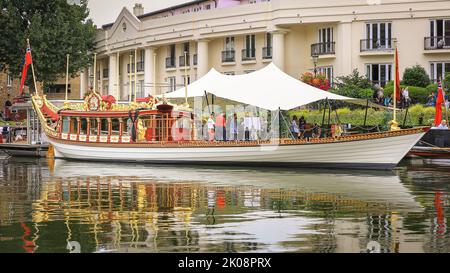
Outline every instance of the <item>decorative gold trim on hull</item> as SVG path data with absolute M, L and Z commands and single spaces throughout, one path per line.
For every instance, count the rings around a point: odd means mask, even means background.
M 95 147 L 137 148 L 194 148 L 229 147 L 248 147 L 271 146 L 307 145 L 322 144 L 328 144 L 379 139 L 424 133 L 428 131 L 431 127 L 420 127 L 418 128 L 401 130 L 397 131 L 363 134 L 348 136 L 343 136 L 336 138 L 310 139 L 310 141 L 302 140 L 298 140 L 282 139 L 278 141 L 242 141 L 238 142 L 234 141 L 222 142 L 194 141 L 172 142 L 160 142 L 148 143 L 144 142 L 113 144 L 111 143 L 107 144 L 65 140 L 49 136 L 53 141 L 64 144 L 71 145 L 75 145 Z

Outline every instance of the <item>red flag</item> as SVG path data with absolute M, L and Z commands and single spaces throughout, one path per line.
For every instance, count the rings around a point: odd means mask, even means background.
M 22 93 L 23 89 L 27 74 L 28 67 L 32 62 L 31 50 L 29 46 L 28 45 L 27 50 L 25 57 L 25 61 L 22 73 L 22 76 L 20 88 L 20 95 L 22 95 Z
M 442 105 L 444 102 L 444 97 L 443 92 L 442 83 L 443 82 L 439 81 L 438 93 L 436 103 L 436 113 L 435 120 L 434 122 L 435 126 L 439 126 L 441 124 L 442 120 Z
M 396 47 L 395 54 L 395 93 L 397 102 L 399 102 L 401 100 L 400 87 L 400 82 L 399 65 L 398 50 Z

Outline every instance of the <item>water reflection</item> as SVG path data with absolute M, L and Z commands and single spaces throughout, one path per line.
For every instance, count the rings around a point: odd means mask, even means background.
M 408 162 L 400 169 L 394 172 L 331 171 L 331 172 L 283 169 L 211 168 L 87 163 L 60 161 L 52 162 L 14 159 L 3 163 L 0 174 L 0 252 L 61 252 L 78 251 L 77 243 L 81 252 L 365 252 L 369 243 L 375 242 L 380 245 L 379 252 L 449 252 L 449 245 L 447 225 L 448 195 L 449 168 L 443 165 L 433 171 L 433 165 Z

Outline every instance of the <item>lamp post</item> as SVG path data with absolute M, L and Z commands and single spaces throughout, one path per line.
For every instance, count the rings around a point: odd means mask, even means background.
M 314 77 L 318 76 L 317 75 L 317 65 L 319 57 L 320 56 L 316 53 L 315 52 L 312 56 L 314 64 Z

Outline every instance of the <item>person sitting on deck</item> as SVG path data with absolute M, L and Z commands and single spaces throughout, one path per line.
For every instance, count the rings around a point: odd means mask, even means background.
M 449 129 L 448 124 L 447 126 L 447 122 L 446 120 L 442 120 L 441 124 L 436 128 L 439 129 Z

